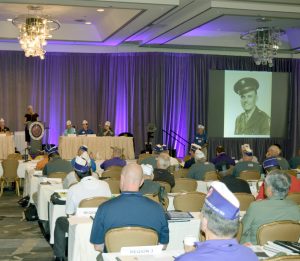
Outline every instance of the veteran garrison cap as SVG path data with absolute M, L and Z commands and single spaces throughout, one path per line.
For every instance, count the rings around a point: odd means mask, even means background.
M 245 77 L 236 82 L 234 86 L 234 90 L 237 94 L 241 95 L 253 90 L 255 91 L 259 88 L 259 84 L 257 80 L 253 78 L 249 77 Z

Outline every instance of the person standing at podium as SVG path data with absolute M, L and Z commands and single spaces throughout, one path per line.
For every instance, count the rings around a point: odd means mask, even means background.
M 29 146 L 31 139 L 29 133 L 29 126 L 31 122 L 39 121 L 38 120 L 39 115 L 33 111 L 33 106 L 31 105 L 30 104 L 27 108 L 27 112 L 24 117 L 25 131 L 25 140 Z

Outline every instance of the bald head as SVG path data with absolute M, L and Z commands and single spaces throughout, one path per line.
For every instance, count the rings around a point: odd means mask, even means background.
M 273 145 L 269 147 L 267 152 L 266 157 L 278 157 L 280 155 L 281 151 L 279 147 L 275 145 Z
M 139 191 L 139 187 L 143 184 L 143 171 L 141 166 L 135 163 L 134 163 L 126 165 L 124 168 L 123 168 L 121 173 L 120 188 L 121 191 L 130 191 L 134 192 Z
M 167 152 L 162 152 L 157 159 L 157 167 L 160 169 L 167 169 L 170 165 L 170 157 Z

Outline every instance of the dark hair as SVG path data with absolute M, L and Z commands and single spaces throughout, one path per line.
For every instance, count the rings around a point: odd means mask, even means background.
M 225 152 L 224 147 L 220 145 L 220 147 L 219 145 L 216 149 L 216 152 L 219 153 Z
M 74 171 L 80 180 L 85 177 L 93 175 L 92 174 L 90 167 L 88 171 L 83 173 L 81 172 L 79 172 L 75 170 Z
M 59 153 L 58 152 L 55 152 L 51 153 L 49 156 L 48 154 L 48 158 L 49 160 L 57 156 L 59 156 Z

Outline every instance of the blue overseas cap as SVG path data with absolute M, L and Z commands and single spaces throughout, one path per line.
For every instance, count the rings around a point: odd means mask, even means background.
M 54 153 L 58 153 L 58 147 L 56 146 L 52 146 L 49 144 L 48 143 L 45 147 L 45 151 L 48 155 L 48 156 Z
M 158 152 L 162 152 L 168 150 L 167 146 L 165 144 L 161 145 L 162 144 L 158 144 L 154 146 L 153 151 Z
M 218 215 L 225 219 L 232 220 L 239 218 L 239 208 L 240 204 L 238 200 L 234 195 L 227 187 L 224 183 L 217 181 L 213 182 L 212 182 L 211 186 L 207 194 L 205 201 L 205 205 Z
M 278 167 L 280 166 L 278 161 L 276 157 L 269 157 L 271 158 L 266 158 L 268 159 L 264 160 L 263 164 L 263 168 L 267 170 L 268 169 L 274 167 Z
M 74 170 L 77 172 L 81 173 L 85 173 L 89 171 L 90 168 L 86 160 L 79 156 L 77 156 L 75 160 L 74 166 Z
M 79 150 L 80 148 L 80 150 L 88 152 L 86 151 L 88 151 L 88 147 L 85 145 L 81 145 L 83 146 L 80 146 Z

